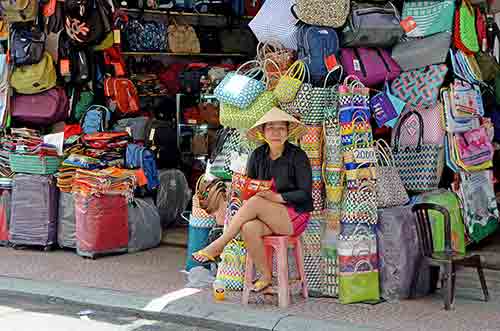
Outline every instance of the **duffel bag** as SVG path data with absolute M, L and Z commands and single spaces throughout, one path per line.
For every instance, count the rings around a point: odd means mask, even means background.
M 63 88 L 54 88 L 45 92 L 34 95 L 17 95 L 13 98 L 12 111 L 12 117 L 16 120 L 25 124 L 40 125 L 50 125 L 60 121 L 64 121 L 67 117 L 69 104 L 66 94 Z

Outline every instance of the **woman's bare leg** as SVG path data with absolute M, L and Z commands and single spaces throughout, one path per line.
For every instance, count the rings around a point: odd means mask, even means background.
M 261 280 L 267 281 L 271 281 L 272 277 L 272 270 L 269 269 L 263 239 L 264 236 L 271 235 L 273 232 L 269 227 L 260 220 L 256 219 L 248 222 L 243 225 L 241 229 L 241 233 L 245 242 L 248 253 L 251 257 L 257 269 L 262 275 Z
M 289 235 L 294 231 L 288 214 L 287 207 L 283 204 L 273 202 L 260 197 L 254 196 L 246 202 L 234 216 L 226 230 L 224 231 L 223 235 L 209 245 L 204 250 L 206 253 L 212 256 L 217 256 L 221 254 L 224 248 L 230 240 L 234 239 L 241 229 L 244 224 L 250 221 L 257 219 L 267 225 L 274 234 Z

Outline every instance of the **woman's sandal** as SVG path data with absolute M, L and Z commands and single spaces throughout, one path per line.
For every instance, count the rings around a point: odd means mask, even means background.
M 252 292 L 254 292 L 258 293 L 263 291 L 269 288 L 272 284 L 272 282 L 270 281 L 261 280 L 259 279 L 254 283 L 254 287 L 252 288 Z
M 214 256 L 210 255 L 204 251 L 203 250 L 199 250 L 191 255 L 192 259 L 197 262 L 201 264 L 211 263 L 212 262 L 216 262 L 216 258 Z

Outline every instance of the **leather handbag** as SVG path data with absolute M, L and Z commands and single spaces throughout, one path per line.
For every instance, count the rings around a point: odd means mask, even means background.
M 344 25 L 349 14 L 351 0 L 332 0 L 327 2 L 327 3 L 321 0 L 297 0 L 296 5 L 292 7 L 292 12 L 294 12 L 297 18 L 303 22 L 310 25 L 322 26 L 338 28 Z
M 377 204 L 378 208 L 385 208 L 405 205 L 409 201 L 409 197 L 400 178 L 398 170 L 395 165 L 393 156 L 390 147 L 385 140 L 379 140 L 375 142 L 377 157 L 377 167 L 376 165 L 377 179 L 376 185 L 377 191 Z
M 10 58 L 13 63 L 18 66 L 21 65 L 29 65 L 39 63 L 42 59 L 45 49 L 45 45 L 47 37 L 45 33 L 40 31 L 23 29 L 13 29 L 10 42 Z
M 455 0 L 419 0 L 415 1 L 404 1 L 402 16 L 403 21 L 411 16 L 416 24 L 416 28 L 406 34 L 409 37 L 423 37 L 432 35 L 441 32 L 451 32 L 453 28 L 453 22 L 455 7 Z
M 341 63 L 347 75 L 355 75 L 365 85 L 371 87 L 382 83 L 386 81 L 391 81 L 400 75 L 401 71 L 399 66 L 386 50 L 378 48 L 341 48 Z
M 172 24 L 168 26 L 167 32 L 168 46 L 171 52 L 178 53 L 189 53 L 191 54 L 200 53 L 201 49 L 200 46 L 200 42 L 193 27 L 190 25 L 185 24 L 179 25 L 174 19 Z
M 418 69 L 404 72 L 391 83 L 391 91 L 395 96 L 404 101 L 417 108 L 429 107 L 437 103 L 439 96 L 439 91 L 444 81 L 448 68 L 446 64 L 442 64 L 438 65 L 433 65 Z
M 394 161 L 406 190 L 413 192 L 420 192 L 431 191 L 437 189 L 439 184 L 444 162 L 444 150 L 443 145 L 431 144 L 423 144 L 424 132 L 424 124 L 422 116 L 419 112 L 409 112 L 403 115 L 396 128 L 394 138 L 391 144 L 393 149 Z M 400 144 L 401 128 L 408 119 L 413 116 L 417 116 L 419 126 L 417 145 L 404 145 Z
M 370 4 L 363 4 L 353 3 L 351 11 L 346 25 L 342 32 L 342 47 L 372 47 L 389 48 L 398 42 L 405 32 L 400 25 L 400 16 L 396 7 L 389 2 L 385 6 Z
M 445 63 L 448 55 L 451 44 L 451 33 L 447 32 L 443 32 L 421 39 L 410 39 L 395 45 L 392 51 L 392 58 L 396 61 L 403 71 L 407 71 L 425 67 L 429 65 Z

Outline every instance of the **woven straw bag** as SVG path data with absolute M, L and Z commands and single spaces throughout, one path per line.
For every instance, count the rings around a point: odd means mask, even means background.
M 398 170 L 395 165 L 393 156 L 390 147 L 385 140 L 379 140 L 375 142 L 378 159 L 376 171 L 377 173 L 377 204 L 378 208 L 386 208 L 404 205 L 408 202 L 409 197 L 401 180 Z
M 301 21 L 310 25 L 324 26 L 338 28 L 344 25 L 350 12 L 350 0 L 331 0 L 327 2 L 320 0 L 297 0 L 296 5 L 292 7 L 292 10 Z
M 296 51 L 286 48 L 278 41 L 273 41 L 269 40 L 264 42 L 260 42 L 257 46 L 257 60 L 262 63 L 264 63 L 264 69 L 268 77 L 269 83 L 268 89 L 270 90 L 274 89 L 280 78 L 296 60 L 297 56 Z
M 294 100 L 300 88 L 303 83 L 306 73 L 306 68 L 304 62 L 299 60 L 294 63 L 279 80 L 279 81 L 274 90 L 274 93 L 279 101 L 280 102 L 288 103 Z
M 189 25 L 185 24 L 180 25 L 173 19 L 173 24 L 169 25 L 167 32 L 168 45 L 171 52 L 178 53 L 200 53 L 200 43 L 195 31 L 193 27 Z

